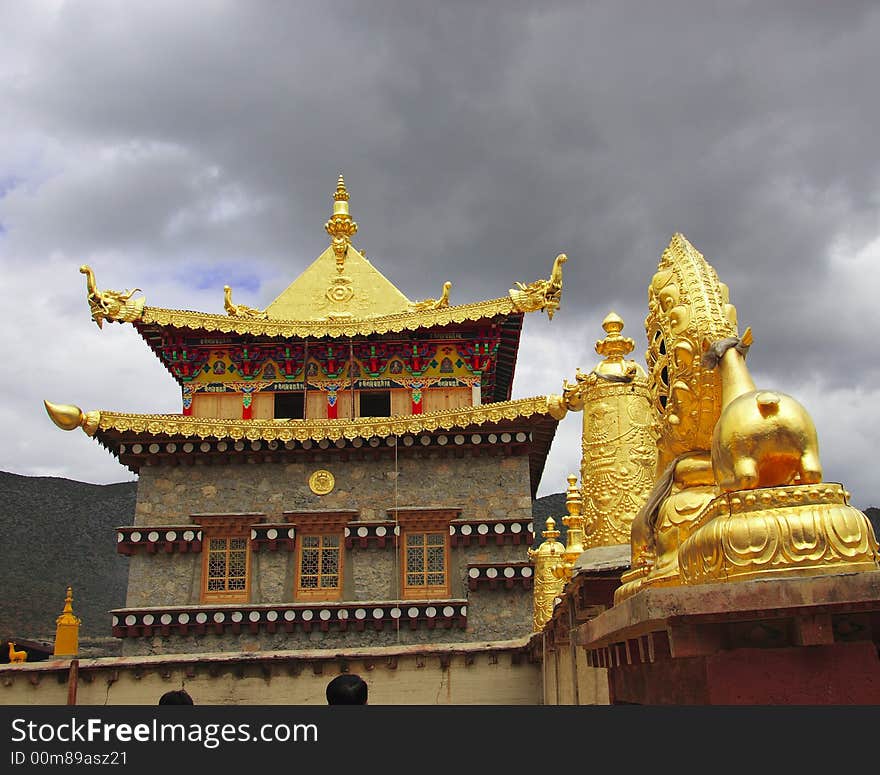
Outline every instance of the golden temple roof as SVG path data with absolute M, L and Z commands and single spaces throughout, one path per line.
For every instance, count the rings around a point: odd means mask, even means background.
M 344 272 L 337 271 L 337 260 L 333 245 L 329 247 L 264 310 L 269 320 L 325 321 L 373 318 L 408 312 L 411 301 L 352 246 L 348 244 L 344 264 Z
M 139 289 L 128 291 L 99 290 L 91 267 L 84 265 L 79 270 L 87 276 L 87 296 L 93 320 L 101 327 L 104 320 L 214 332 L 288 337 L 359 336 L 399 332 L 534 311 L 546 311 L 551 320 L 559 306 L 562 289 L 562 264 L 567 260 L 564 253 L 556 257 L 549 279 L 541 279 L 525 284 L 517 281 L 506 297 L 455 306 L 449 304 L 451 282 L 445 282 L 438 297 L 413 302 L 390 282 L 350 241 L 358 229 L 349 212 L 349 195 L 341 174 L 334 194 L 333 214 L 324 227 L 331 239 L 330 246 L 263 310 L 232 302 L 232 287 L 224 286 L 225 315 L 147 306 L 145 298 L 135 296 Z

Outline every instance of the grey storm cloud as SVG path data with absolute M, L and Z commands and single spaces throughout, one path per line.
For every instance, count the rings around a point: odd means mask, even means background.
M 7 275 L 15 271 L 16 340 L 39 338 L 49 357 L 22 378 L 9 363 L 3 379 L 4 413 L 25 423 L 27 439 L 9 445 L 0 468 L 78 476 L 76 448 L 40 415 L 42 393 L 73 390 L 85 404 L 137 411 L 174 411 L 174 388 L 136 337 L 97 331 L 87 318 L 78 264 L 91 261 L 104 287 L 143 287 L 150 304 L 221 310 L 223 275 L 240 286 L 237 302 L 267 304 L 325 247 L 330 196 L 340 169 L 348 182 L 359 248 L 412 299 L 433 296 L 451 279 L 453 304 L 501 296 L 515 283 L 545 276 L 557 252 L 568 253 L 562 309 L 550 324 L 527 318 L 515 389 L 518 396 L 548 392 L 597 359 L 592 347 L 608 310 L 620 312 L 642 355 L 647 284 L 672 233 L 682 230 L 728 283 L 742 323 L 756 332 L 749 362 L 767 386 L 816 397 L 808 407 L 832 440 L 825 467 L 850 484 L 862 506 L 880 503 L 880 493 L 859 450 L 869 453 L 877 433 L 878 336 L 876 260 L 880 259 L 880 159 L 876 151 L 879 8 L 872 2 L 463 2 L 427 3 L 55 2 L 2 4 L 0 11 L 8 45 L 0 54 L 0 96 L 7 118 L 0 130 L 0 259 Z M 563 490 L 562 470 L 577 468 L 577 420 L 567 419 L 554 445 L 543 492 Z M 78 474 L 114 481 L 125 473 L 103 456 Z M 118 382 L 98 360 L 120 358 L 119 374 L 140 374 L 149 383 Z M 31 297 L 44 295 L 37 320 Z

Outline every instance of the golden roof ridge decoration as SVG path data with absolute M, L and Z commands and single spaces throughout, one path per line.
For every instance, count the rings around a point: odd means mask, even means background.
M 307 321 L 247 318 L 186 310 L 180 310 L 155 307 L 144 307 L 140 323 L 215 332 L 288 337 L 351 336 L 391 333 L 484 319 L 521 311 L 508 296 L 479 302 L 422 310 L 414 310 L 372 318 Z
M 94 436 L 99 430 L 201 438 L 294 441 L 311 441 L 380 437 L 438 430 L 445 430 L 540 415 L 551 417 L 545 395 L 508 401 L 425 413 L 420 415 L 401 415 L 388 418 L 373 418 L 298 420 L 223 419 L 205 418 L 175 414 L 131 414 L 100 411 L 83 412 L 78 407 L 45 402 L 49 416 L 62 430 L 71 430 L 81 425 L 88 436 Z M 90 417 L 88 424 L 81 418 Z
M 555 259 L 549 279 L 540 279 L 528 284 L 516 282 L 517 289 L 510 289 L 509 294 L 511 299 L 518 310 L 523 312 L 538 311 L 546 311 L 551 321 L 560 304 L 563 285 L 562 272 L 562 265 L 568 260 L 566 254 L 561 253 Z
M 430 298 L 418 302 L 412 303 L 412 311 L 420 312 L 422 311 L 445 308 L 449 306 L 449 298 L 452 285 L 451 281 L 446 281 L 443 285 L 441 296 L 437 299 Z
M 86 275 L 87 289 L 87 297 L 93 321 L 102 329 L 104 319 L 113 322 L 133 322 L 141 317 L 145 303 L 145 298 L 133 299 L 134 294 L 142 289 L 136 288 L 131 290 L 121 291 L 110 290 L 98 291 L 94 273 L 89 265 L 84 264 L 79 267 L 79 272 Z
M 241 304 L 234 304 L 232 301 L 232 288 L 228 285 L 224 285 L 224 307 L 228 316 L 263 319 L 267 319 L 267 315 L 265 311 L 254 308 Z

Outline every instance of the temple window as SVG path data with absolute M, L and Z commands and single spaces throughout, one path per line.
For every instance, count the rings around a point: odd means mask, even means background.
M 284 512 L 284 518 L 295 525 L 296 533 L 294 577 L 294 600 L 314 600 L 329 601 L 342 599 L 345 573 L 344 531 L 347 524 L 358 515 L 352 510 L 333 512 Z
M 396 511 L 401 533 L 400 549 L 401 585 L 401 596 L 405 599 L 442 599 L 450 596 L 449 557 L 449 522 L 459 514 L 459 509 L 424 509 L 414 508 Z
M 405 531 L 404 536 L 404 557 L 403 598 L 416 598 L 447 597 L 449 593 L 447 559 L 447 547 L 448 531 Z
M 304 392 L 299 392 L 281 393 L 276 393 L 274 397 L 274 417 L 277 419 L 304 419 L 305 399 Z
M 359 394 L 359 416 L 364 417 L 391 417 L 391 393 L 388 389 L 383 391 L 364 391 Z
M 330 600 L 339 599 L 342 591 L 343 551 L 341 533 L 315 534 L 298 535 L 296 557 L 296 599 L 311 599 Z
M 245 514 L 241 515 L 192 516 L 194 520 L 202 525 L 204 535 L 201 596 L 203 602 L 248 602 L 250 581 L 250 557 L 249 536 L 251 524 L 261 519 L 263 515 Z

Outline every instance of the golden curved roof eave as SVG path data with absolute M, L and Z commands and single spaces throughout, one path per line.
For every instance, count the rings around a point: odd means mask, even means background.
M 320 321 L 304 321 L 249 318 L 145 306 L 138 322 L 148 324 L 214 332 L 287 337 L 358 336 L 399 332 L 485 319 L 500 315 L 520 312 L 508 296 L 496 299 L 429 310 L 415 311 L 363 319 L 347 319 Z
M 239 439 L 273 441 L 312 441 L 379 437 L 438 430 L 448 430 L 508 420 L 526 419 L 538 414 L 557 423 L 549 411 L 546 396 L 539 396 L 508 401 L 414 415 L 404 415 L 386 418 L 361 418 L 337 420 L 248 420 L 204 418 L 172 414 L 128 414 L 100 411 L 95 435 L 116 431 L 201 439 Z

